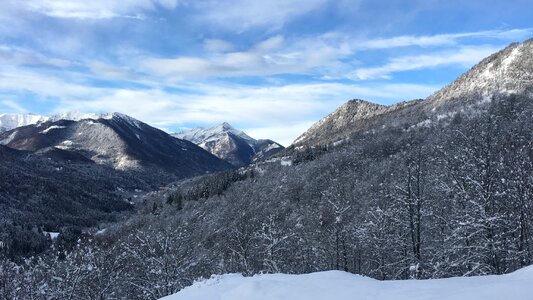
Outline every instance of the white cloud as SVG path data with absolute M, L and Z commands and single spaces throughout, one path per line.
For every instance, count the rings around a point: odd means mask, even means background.
M 282 125 L 274 125 L 267 127 L 248 127 L 242 128 L 247 134 L 256 139 L 272 139 L 277 142 L 285 146 L 291 145 L 294 140 L 303 133 L 308 130 L 315 121 L 307 121 L 292 123 L 286 123 Z
M 62 68 L 70 66 L 73 64 L 71 61 L 63 59 L 57 58 L 52 58 L 33 51 L 19 48 L 12 47 L 5 45 L 0 45 L 0 63 L 4 65 L 45 65 L 54 67 L 58 67 Z
M 499 30 L 492 30 L 472 32 L 447 34 L 441 34 L 425 36 L 411 36 L 407 35 L 388 38 L 379 38 L 359 41 L 354 43 L 354 47 L 361 50 L 374 49 L 383 49 L 412 46 L 424 47 L 435 46 L 443 46 L 456 45 L 461 39 L 474 38 L 483 38 L 506 39 L 514 40 L 524 38 L 529 36 L 533 33 L 533 29 L 529 28 L 523 29 Z
M 213 1 L 197 1 L 194 3 L 200 12 L 196 17 L 199 21 L 214 24 L 220 27 L 234 31 L 243 31 L 255 27 L 268 27 L 271 29 L 277 29 L 285 24 L 295 18 L 309 13 L 328 2 L 325 0 L 278 0 L 260 1 L 238 0 L 217 0 Z
M 288 39 L 278 35 L 262 41 L 243 51 L 228 52 L 229 46 L 224 41 L 216 40 L 209 42 L 210 52 L 204 55 L 192 56 L 180 56 L 172 58 L 157 58 L 149 57 L 142 60 L 141 67 L 148 73 L 170 81 L 180 81 L 215 77 L 264 76 L 283 74 L 295 74 L 316 76 L 328 80 L 341 78 L 362 79 L 387 78 L 393 72 L 426 68 L 449 64 L 458 64 L 462 66 L 471 66 L 485 56 L 496 50 L 500 47 L 482 46 L 466 46 L 461 44 L 463 39 L 473 38 L 510 39 L 526 36 L 531 33 L 532 29 L 513 29 L 503 31 L 497 30 L 424 36 L 401 36 L 386 38 L 363 39 L 339 32 L 331 32 L 315 36 Z M 420 54 L 390 59 L 388 64 L 378 67 L 361 67 L 353 73 L 354 65 L 360 63 L 357 59 L 359 52 L 380 49 L 400 48 L 398 47 L 417 47 Z M 345 75 L 352 72 L 349 76 Z
M 333 69 L 339 65 L 338 59 L 345 57 L 350 53 L 343 43 L 331 45 L 328 36 L 323 36 L 287 41 L 281 36 L 274 36 L 258 43 L 245 51 L 210 54 L 204 57 L 149 58 L 144 59 L 141 63 L 141 67 L 149 73 L 173 81 L 177 81 L 215 77 L 258 76 L 265 76 L 279 74 L 312 74 L 314 68 L 319 68 L 323 71 L 329 68 Z
M 463 67 L 470 67 L 482 59 L 498 50 L 498 47 L 488 46 L 479 46 L 477 47 L 463 47 L 457 50 L 439 52 L 435 53 L 396 57 L 389 60 L 387 64 L 377 67 L 370 67 L 360 68 L 348 75 L 349 78 L 362 80 L 375 79 L 379 78 L 384 79 L 390 78 L 391 74 L 398 72 L 431 68 L 447 65 L 459 65 Z
M 2 100 L 1 102 L 0 100 L 0 105 L 4 106 L 13 111 L 19 113 L 26 113 L 29 111 L 16 102 L 11 100 Z
M 26 71 L 14 70 L 9 71 L 4 71 L 0 73 L 0 91 L 19 92 L 29 92 L 34 93 L 40 97 L 56 97 L 65 99 L 72 98 L 78 98 L 81 96 L 88 98 L 95 97 L 105 93 L 105 89 L 97 88 L 81 84 L 69 83 L 68 81 L 43 74 L 39 74 Z
M 173 9 L 178 5 L 178 0 L 123 0 L 119 1 L 99 0 L 83 1 L 85 0 L 29 0 L 24 2 L 24 7 L 28 10 L 46 15 L 51 17 L 64 18 L 87 19 L 106 19 L 119 17 L 142 18 L 142 12 L 146 10 L 153 10 L 159 7 L 167 9 Z
M 227 52 L 233 50 L 235 46 L 231 43 L 220 39 L 207 39 L 205 40 L 204 41 L 204 47 L 206 51 L 213 53 Z
M 107 89 L 94 98 L 88 98 L 81 94 L 77 100 L 64 97 L 58 106 L 58 110 L 99 111 L 120 111 L 161 128 L 179 127 L 190 123 L 206 126 L 225 121 L 229 122 L 249 131 L 251 135 L 257 138 L 270 138 L 287 145 L 306 129 L 308 125 L 328 114 L 350 98 L 363 98 L 388 103 L 394 103 L 398 101 L 428 96 L 439 87 L 407 84 L 391 84 L 366 86 L 335 83 L 311 83 L 309 84 L 294 84 L 272 87 L 233 86 L 206 84 L 186 84 L 178 86 L 185 93 L 177 95 L 159 89 L 141 90 Z

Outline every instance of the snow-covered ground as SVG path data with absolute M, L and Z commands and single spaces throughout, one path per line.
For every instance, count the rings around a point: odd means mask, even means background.
M 283 274 L 263 275 L 257 275 L 253 277 L 244 277 L 239 274 L 216 276 L 208 280 L 196 283 L 175 294 L 161 299 L 168 300 L 278 300 L 284 299 L 293 300 L 311 300 L 315 299 L 340 300 L 423 300 L 512 300 L 533 300 L 533 265 L 516 272 L 506 275 L 475 277 L 466 277 L 430 280 L 380 281 L 339 271 L 332 271 L 301 275 L 287 275 Z

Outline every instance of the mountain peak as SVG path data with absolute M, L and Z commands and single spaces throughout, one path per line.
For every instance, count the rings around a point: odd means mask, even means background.
M 352 128 L 357 126 L 357 124 L 369 118 L 387 111 L 388 107 L 386 106 L 359 99 L 352 99 L 342 105 L 335 111 L 311 126 L 308 131 L 307 131 L 295 140 L 294 144 L 300 144 L 310 140 L 320 140 L 326 137 L 330 138 L 346 128 Z
M 484 59 L 452 83 L 430 96 L 427 100 L 433 101 L 434 106 L 439 106 L 450 102 L 454 102 L 459 100 L 465 102 L 490 99 L 491 95 L 502 94 L 519 93 L 533 86 L 533 38 L 520 43 L 514 43 Z
M 102 119 L 108 119 L 112 118 L 114 114 L 108 113 L 84 113 L 79 111 L 73 110 L 75 111 L 70 111 L 58 113 L 53 115 L 49 117 L 49 120 L 54 121 L 62 120 L 66 120 L 77 121 L 85 119 L 95 119 L 93 120 Z
M 269 156 L 284 148 L 284 147 L 270 140 L 256 140 L 240 130 L 236 129 L 226 122 L 224 122 L 209 128 L 196 128 L 176 133 L 172 135 L 177 138 L 187 140 L 194 143 L 215 155 L 229 162 L 235 166 L 242 166 Z
M 225 122 L 221 123 L 217 126 L 216 127 L 226 131 L 234 129 L 229 123 Z

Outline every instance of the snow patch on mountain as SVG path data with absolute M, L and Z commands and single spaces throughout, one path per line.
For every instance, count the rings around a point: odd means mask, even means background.
M 98 120 L 99 119 L 110 119 L 117 113 L 84 113 L 77 111 L 68 111 L 70 112 L 66 112 L 53 115 L 47 118 L 50 121 L 69 120 L 74 121 L 78 121 L 86 119 Z
M 17 131 L 13 131 L 8 137 L 0 141 L 1 146 L 2 145 L 6 145 L 10 143 L 10 142 L 14 140 L 18 132 Z
M 52 126 L 51 126 L 47 128 L 40 132 L 40 133 L 45 134 L 46 134 L 52 130 L 57 129 L 63 129 L 67 127 L 63 126 L 54 125 Z

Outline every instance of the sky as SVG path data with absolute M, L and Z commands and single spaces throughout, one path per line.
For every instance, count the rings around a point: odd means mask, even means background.
M 169 132 L 201 126 L 210 126 L 226 121 L 255 138 L 270 138 L 287 146 L 311 125 L 350 99 L 362 99 L 386 105 L 428 96 L 452 81 L 483 58 L 513 42 L 519 42 L 533 37 L 533 0 L 386 0 L 247 0 L 24 0 L 0 0 L 0 113 L 22 113 L 51 114 L 68 111 L 95 112 L 122 112 Z

